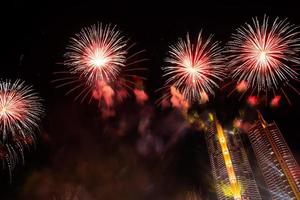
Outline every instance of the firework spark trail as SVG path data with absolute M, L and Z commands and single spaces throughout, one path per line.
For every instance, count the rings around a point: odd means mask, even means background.
M 33 90 L 31 86 L 26 86 L 24 82 L 18 80 L 14 82 L 8 81 L 0 81 L 0 128 L 1 130 L 0 137 L 1 135 L 0 144 L 2 147 L 2 155 L 5 151 L 5 159 L 8 165 L 9 170 L 10 174 L 15 167 L 18 162 L 18 155 L 21 154 L 22 162 L 24 161 L 23 147 L 34 143 L 35 137 L 35 132 L 39 126 L 40 118 L 44 111 L 41 102 L 41 100 L 38 96 Z
M 225 60 L 221 53 L 223 49 L 219 46 L 219 42 L 212 42 L 212 34 L 205 40 L 200 32 L 196 41 L 192 42 L 188 33 L 185 40 L 181 39 L 177 44 L 170 46 L 170 50 L 166 59 L 168 66 L 162 68 L 164 72 L 163 76 L 167 77 L 166 88 L 169 88 L 174 85 L 186 99 L 189 102 L 201 101 L 204 96 L 207 102 L 208 94 L 213 96 L 215 87 L 218 87 L 217 81 L 224 77 L 224 62 Z
M 231 76 L 235 82 L 239 85 L 240 82 L 247 84 L 247 90 L 254 91 L 258 93 L 272 91 L 276 90 L 286 85 L 289 81 L 298 79 L 298 74 L 292 66 L 300 64 L 300 59 L 298 55 L 300 48 L 300 37 L 298 27 L 288 22 L 287 19 L 281 20 L 277 18 L 270 24 L 268 17 L 265 16 L 262 22 L 255 18 L 252 19 L 252 24 L 247 23 L 243 26 L 237 29 L 236 33 L 232 35 L 232 39 L 228 44 L 228 58 L 229 62 L 228 66 L 231 71 Z

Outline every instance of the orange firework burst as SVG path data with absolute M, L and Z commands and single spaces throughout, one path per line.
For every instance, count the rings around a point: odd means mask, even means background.
M 121 37 L 120 31 L 116 30 L 116 26 L 111 27 L 110 25 L 106 26 L 102 26 L 102 24 L 98 24 L 87 28 L 84 28 L 77 34 L 72 38 L 70 43 L 67 47 L 68 51 L 65 55 L 66 59 L 66 63 L 70 68 L 70 72 L 77 74 L 86 79 L 89 84 L 94 84 L 98 80 L 109 82 L 116 79 L 121 70 L 121 68 L 125 66 L 126 57 L 127 53 L 127 42 L 122 35 Z
M 170 47 L 169 55 L 166 59 L 168 66 L 164 67 L 163 69 L 167 78 L 166 87 L 169 88 L 173 85 L 178 89 L 189 102 L 199 102 L 208 100 L 208 94 L 213 95 L 214 93 L 214 88 L 219 86 L 216 81 L 221 79 L 224 75 L 224 58 L 221 53 L 222 49 L 219 45 L 219 42 L 212 42 L 212 35 L 207 39 L 205 40 L 200 32 L 196 41 L 191 43 L 189 33 L 186 37 L 186 40 L 180 39 L 178 43 Z
M 264 92 L 273 91 L 274 93 L 279 89 L 283 92 L 282 87 L 288 85 L 295 90 L 295 88 L 288 82 L 292 80 L 298 79 L 298 75 L 293 66 L 300 64 L 300 59 L 298 55 L 299 51 L 300 39 L 298 29 L 295 25 L 291 24 L 286 20 L 281 20 L 277 18 L 270 24 L 266 15 L 261 23 L 257 18 L 253 19 L 253 24 L 246 24 L 240 28 L 238 28 L 236 33 L 232 35 L 232 39 L 228 44 L 229 62 L 229 66 L 231 70 L 231 76 L 236 83 L 244 82 L 248 84 L 244 89 L 259 93 Z

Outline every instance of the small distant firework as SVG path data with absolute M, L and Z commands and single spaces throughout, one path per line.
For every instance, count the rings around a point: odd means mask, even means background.
M 229 67 L 231 71 L 231 76 L 237 84 L 236 89 L 240 92 L 250 91 L 251 93 L 255 92 L 256 94 L 273 92 L 275 96 L 278 90 L 284 93 L 283 87 L 287 85 L 297 92 L 290 82 L 293 80 L 298 80 L 298 74 L 294 68 L 294 66 L 300 64 L 300 59 L 299 54 L 300 48 L 300 37 L 298 27 L 288 22 L 287 19 L 281 20 L 277 18 L 272 22 L 265 16 L 262 22 L 253 17 L 252 24 L 247 23 L 243 26 L 237 29 L 236 33 L 232 35 L 232 39 L 228 44 L 228 53 Z
M 176 87 L 179 91 L 186 99 L 189 103 L 196 102 L 204 102 L 208 101 L 208 95 L 213 95 L 215 87 L 218 87 L 217 81 L 222 79 L 224 76 L 224 58 L 221 53 L 223 49 L 219 46 L 219 42 L 212 42 L 212 34 L 205 40 L 200 32 L 196 41 L 192 42 L 188 33 L 185 40 L 181 39 L 177 44 L 170 46 L 170 50 L 166 59 L 168 65 L 162 68 L 167 79 L 166 84 L 166 88 L 170 88 L 172 86 Z
M 55 80 L 54 82 L 59 83 L 58 87 L 70 86 L 70 90 L 67 94 L 78 91 L 76 99 L 81 99 L 82 102 L 88 97 L 98 100 L 99 104 L 105 104 L 105 106 L 111 107 L 114 101 L 121 101 L 128 96 L 128 89 L 132 89 L 135 83 L 132 79 L 137 76 L 132 74 L 133 71 L 144 70 L 141 68 L 135 68 L 129 67 L 142 61 L 145 59 L 137 59 L 137 56 L 144 51 L 139 51 L 132 54 L 130 51 L 134 45 L 129 45 L 129 40 L 127 40 L 115 26 L 98 24 L 83 28 L 83 29 L 71 39 L 64 56 L 65 60 L 64 64 L 68 67 L 68 71 L 56 73 L 56 74 L 60 74 L 64 77 Z
M 27 146 L 33 143 L 35 138 L 35 130 L 38 129 L 41 115 L 43 114 L 43 108 L 41 102 L 41 100 L 38 96 L 33 90 L 31 86 L 26 86 L 24 82 L 18 80 L 14 82 L 8 81 L 0 81 L 0 122 L 1 134 L 0 132 L 1 140 L 0 138 L 1 151 L 2 155 L 5 151 L 6 153 L 5 158 L 8 164 L 9 170 L 13 169 L 16 164 L 18 160 L 18 153 L 20 153 L 24 162 L 23 150 L 23 146 Z

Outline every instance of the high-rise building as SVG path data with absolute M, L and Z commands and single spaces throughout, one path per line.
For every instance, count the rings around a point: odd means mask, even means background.
M 299 190 L 300 186 L 300 169 L 293 155 L 283 137 L 275 122 L 267 123 L 263 118 L 259 111 L 258 113 L 258 119 L 248 133 L 250 142 L 254 151 L 258 164 L 263 176 L 265 182 L 268 187 L 270 194 L 274 200 L 292 199 L 299 200 L 300 196 Z
M 206 135 L 206 139 L 211 166 L 216 189 L 217 196 L 219 200 L 260 200 L 262 199 L 260 194 L 250 166 L 249 161 L 242 142 L 239 134 L 236 134 L 232 132 L 224 131 L 221 125 L 218 121 L 215 115 L 210 114 L 210 120 L 207 131 Z

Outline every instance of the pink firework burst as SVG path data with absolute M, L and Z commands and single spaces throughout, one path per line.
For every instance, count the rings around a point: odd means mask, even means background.
M 103 26 L 102 24 L 98 24 L 90 27 L 84 28 L 77 34 L 72 38 L 70 43 L 67 47 L 68 51 L 65 55 L 66 60 L 65 64 L 69 66 L 70 73 L 78 74 L 86 80 L 88 84 L 94 85 L 97 80 L 108 82 L 115 80 L 123 67 L 125 66 L 128 44 L 127 46 L 127 42 L 121 34 L 120 31 L 116 30 L 116 26 L 109 26 L 111 25 Z
M 285 19 L 281 21 L 278 17 L 271 23 L 266 15 L 261 22 L 257 18 L 253 18 L 251 25 L 247 23 L 243 26 L 237 29 L 236 33 L 232 35 L 232 40 L 228 43 L 229 63 L 228 65 L 231 71 L 231 76 L 237 84 L 243 82 L 247 84 L 246 90 L 257 93 L 273 91 L 274 95 L 279 88 L 283 92 L 282 87 L 287 85 L 296 90 L 290 83 L 291 80 L 298 80 L 298 74 L 293 67 L 300 64 L 299 51 L 300 40 L 298 27 L 290 23 Z
M 23 146 L 26 145 L 30 145 L 34 143 L 35 135 L 35 131 L 39 126 L 40 118 L 44 111 L 41 102 L 41 100 L 38 96 L 33 90 L 31 86 L 26 86 L 24 82 L 18 80 L 14 82 L 8 81 L 0 81 L 0 126 L 1 130 L 0 137 L 1 135 L 0 144 L 0 153 L 5 154 L 1 156 L 6 158 L 11 178 L 11 172 L 18 162 L 18 153 L 20 153 L 24 163 Z
M 117 103 L 122 101 L 128 96 L 129 90 L 135 87 L 134 77 L 141 77 L 135 73 L 138 71 L 142 71 L 145 69 L 135 66 L 146 59 L 140 59 L 139 56 L 143 51 L 131 52 L 135 44 L 129 44 L 129 40 L 124 38 L 119 30 L 115 26 L 99 24 L 84 28 L 77 34 L 73 37 L 67 47 L 67 51 L 64 56 L 65 60 L 64 64 L 68 67 L 67 71 L 54 73 L 60 77 L 53 81 L 59 85 L 56 87 L 63 87 L 68 86 L 70 88 L 67 94 L 73 93 L 77 93 L 76 100 L 80 98 L 82 102 L 89 97 L 89 103 L 93 99 L 97 100 L 100 106 L 104 105 L 110 107 Z
M 208 100 L 208 95 L 213 95 L 215 87 L 218 87 L 217 81 L 222 79 L 224 76 L 224 62 L 225 60 L 222 54 L 222 49 L 219 44 L 219 42 L 213 42 L 211 34 L 207 39 L 203 39 L 202 32 L 200 32 L 196 41 L 191 41 L 188 33 L 185 40 L 181 39 L 177 44 L 170 46 L 170 50 L 166 59 L 168 65 L 163 68 L 164 74 L 167 78 L 166 85 L 168 89 L 172 86 L 175 86 L 189 102 L 199 102 Z
M 25 137 L 25 135 L 29 134 L 33 134 L 33 130 L 39 126 L 38 123 L 40 121 L 40 117 L 43 111 L 41 100 L 33 90 L 31 86 L 26 86 L 24 82 L 18 80 L 13 83 L 10 81 L 0 82 L 0 124 L 2 132 L 2 140 L 10 139 L 7 137 L 14 137 L 18 135 Z

